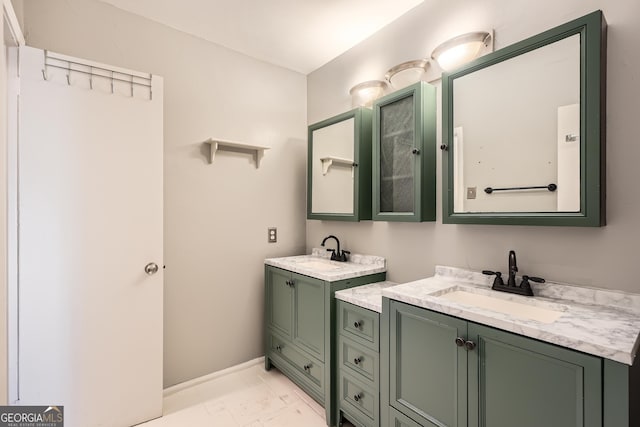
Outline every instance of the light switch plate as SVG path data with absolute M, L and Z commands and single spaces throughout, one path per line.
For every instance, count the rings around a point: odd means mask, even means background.
M 276 243 L 277 241 L 277 228 L 275 227 L 269 227 L 268 230 L 268 242 L 271 243 Z
M 476 191 L 477 187 L 467 187 L 467 199 L 476 199 Z

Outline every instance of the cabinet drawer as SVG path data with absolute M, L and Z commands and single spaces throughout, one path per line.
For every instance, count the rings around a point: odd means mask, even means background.
M 372 350 L 356 343 L 353 341 L 342 336 L 339 337 L 338 359 L 342 369 L 345 369 L 363 380 L 371 383 L 371 387 L 375 387 L 378 382 L 379 368 L 379 354 Z
M 345 302 L 339 301 L 338 324 L 340 328 L 340 334 L 350 338 L 357 342 L 370 348 L 377 352 L 379 349 L 379 314 L 373 311 L 362 308 Z
M 349 375 L 341 372 L 339 382 L 339 392 L 340 406 L 357 415 L 367 424 L 371 424 L 378 419 L 379 409 L 379 393 L 364 383 Z
M 389 410 L 389 426 L 392 427 L 422 427 L 422 426 L 400 412 L 390 407 Z
M 319 388 L 323 388 L 324 374 L 324 364 L 318 361 L 314 358 L 306 354 L 289 341 L 275 334 L 270 334 L 269 338 L 271 354 L 283 358 L 299 371 L 303 377 L 309 380 Z

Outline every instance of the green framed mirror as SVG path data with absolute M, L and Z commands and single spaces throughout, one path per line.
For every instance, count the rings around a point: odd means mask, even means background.
M 494 224 L 517 225 L 580 226 L 596 227 L 605 225 L 606 22 L 601 11 L 597 11 L 484 56 L 461 68 L 442 75 L 443 119 L 443 222 L 447 224 Z

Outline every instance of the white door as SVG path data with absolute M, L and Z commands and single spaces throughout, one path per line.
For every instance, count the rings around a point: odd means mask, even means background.
M 67 81 L 67 71 L 49 66 L 43 76 L 45 52 L 28 47 L 20 50 L 20 112 L 18 164 L 19 230 L 18 244 L 19 262 L 19 365 L 18 392 L 20 405 L 64 405 L 65 427 L 127 426 L 160 416 L 162 411 L 163 247 L 163 169 L 162 79 L 152 76 L 152 98 L 149 88 L 115 80 L 113 94 L 110 79 L 72 71 Z M 144 266 L 155 262 L 159 267 L 157 274 L 147 275 Z M 71 66 L 87 71 L 102 72 L 97 68 Z

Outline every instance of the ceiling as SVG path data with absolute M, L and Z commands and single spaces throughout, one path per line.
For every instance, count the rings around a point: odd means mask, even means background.
M 264 61 L 306 74 L 320 67 L 357 44 L 422 2 L 424 0 L 100 0 L 116 7 Z

